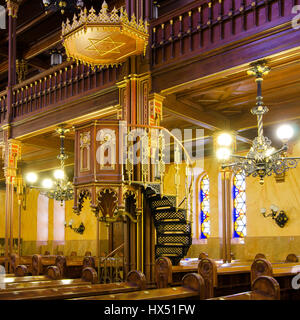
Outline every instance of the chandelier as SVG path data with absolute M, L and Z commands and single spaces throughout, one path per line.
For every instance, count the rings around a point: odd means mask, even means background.
M 72 59 L 78 63 L 80 62 L 93 68 L 98 67 L 106 67 L 119 65 L 125 61 L 129 56 L 136 55 L 145 54 L 149 38 L 147 21 L 139 20 L 137 22 L 134 13 L 129 21 L 126 10 L 121 7 L 119 11 L 115 8 L 109 13 L 108 6 L 104 0 L 99 15 L 92 7 L 88 12 L 86 8 L 80 11 L 78 16 L 74 15 L 72 23 L 67 18 L 66 23 L 62 22 L 62 40 L 68 59 Z
M 60 136 L 60 153 L 57 157 L 60 161 L 60 168 L 54 172 L 55 181 L 49 178 L 44 179 L 42 183 L 42 187 L 35 187 L 33 188 L 41 189 L 41 193 L 49 198 L 53 199 L 57 201 L 60 201 L 62 206 L 64 201 L 73 200 L 74 192 L 72 183 L 68 181 L 68 179 L 65 174 L 65 164 L 64 166 L 65 160 L 69 157 L 65 153 L 65 149 L 64 145 L 65 135 L 70 130 L 63 127 L 65 126 L 60 126 L 56 131 Z M 26 181 L 31 184 L 35 183 L 38 179 L 37 173 L 31 172 L 26 175 Z
M 74 8 L 79 10 L 79 9 L 83 8 L 84 4 L 85 3 L 81 0 L 69 0 L 65 1 L 57 0 L 43 0 L 43 4 L 46 12 L 53 9 L 54 10 L 60 10 L 62 15 L 63 14 L 65 13 L 65 10 L 73 10 Z
M 263 102 L 262 91 L 262 86 L 263 76 L 269 73 L 270 69 L 266 64 L 265 59 L 251 64 L 247 74 L 255 76 L 257 85 L 257 91 L 256 106 L 251 109 L 251 113 L 257 116 L 257 120 L 258 136 L 252 141 L 252 146 L 246 156 L 231 154 L 231 151 L 229 147 L 232 143 L 232 137 L 227 133 L 221 133 L 217 138 L 217 143 L 220 148 L 217 151 L 217 157 L 223 162 L 222 169 L 231 168 L 234 173 L 243 172 L 247 176 L 260 177 L 260 184 L 264 184 L 264 178 L 273 174 L 278 175 L 282 175 L 289 169 L 296 168 L 299 161 L 300 157 L 286 157 L 286 153 L 288 149 L 287 141 L 293 136 L 293 128 L 288 125 L 283 125 L 276 131 L 283 144 L 281 148 L 277 150 L 271 146 L 271 140 L 263 135 L 263 115 L 269 111 Z

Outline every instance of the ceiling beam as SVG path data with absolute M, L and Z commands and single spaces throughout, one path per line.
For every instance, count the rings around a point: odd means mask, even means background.
M 194 125 L 199 126 L 212 131 L 221 130 L 231 129 L 229 125 L 230 125 L 229 119 L 220 115 L 215 113 L 211 114 L 212 113 L 197 110 L 181 102 L 176 101 L 176 99 L 173 95 L 169 95 L 164 101 L 164 108 L 167 112 L 172 114 L 176 116 L 177 118 L 190 123 Z M 251 140 L 240 135 L 236 135 L 237 140 L 245 143 L 252 144 Z
M 45 40 L 41 41 L 40 41 L 34 45 L 24 53 L 23 58 L 23 59 L 27 60 L 31 59 L 41 53 L 52 48 L 54 46 L 60 43 L 61 43 L 61 31 L 59 31 L 46 38 Z
M 30 139 L 22 141 L 22 144 L 37 147 L 43 149 L 57 151 L 57 153 L 59 153 L 60 147 L 60 138 L 58 137 L 45 138 L 43 137 L 31 137 Z M 64 144 L 66 153 L 69 153 L 73 154 L 74 152 L 74 140 L 66 139 L 65 138 Z
M 293 120 L 300 119 L 299 106 L 299 98 L 294 96 L 291 100 L 282 102 L 282 107 L 270 108 L 270 111 L 263 116 L 263 122 L 264 126 L 267 126 L 280 123 L 284 121 L 289 121 Z M 230 118 L 232 131 L 233 130 L 240 132 L 253 128 L 257 127 L 257 120 L 255 116 L 250 114 L 250 112 L 246 112 L 241 115 L 232 117 Z
M 176 100 L 175 96 L 171 95 L 164 100 L 164 107 L 167 112 L 173 114 L 178 118 L 191 123 L 195 125 L 213 131 L 221 129 L 219 128 L 225 129 L 230 121 L 224 117 L 217 117 L 214 115 L 212 115 L 208 112 L 203 111 L 203 109 L 198 110 L 186 104 L 181 101 Z

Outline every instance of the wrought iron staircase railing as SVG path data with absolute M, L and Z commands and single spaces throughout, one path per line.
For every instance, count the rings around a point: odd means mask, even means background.
M 143 186 L 143 191 L 151 210 L 155 228 L 156 228 L 156 244 L 155 248 L 156 258 L 163 256 L 169 257 L 174 265 L 178 264 L 181 259 L 187 254 L 192 242 L 193 193 L 194 176 L 193 169 L 193 164 L 189 154 L 179 139 L 165 128 L 161 127 L 153 127 L 142 125 L 128 125 L 128 132 L 124 149 L 126 156 L 124 175 L 124 180 L 126 184 Z M 164 181 L 166 177 L 166 160 L 167 156 L 171 160 L 171 150 L 167 148 L 166 139 L 174 139 L 174 157 L 173 161 L 175 168 L 174 182 L 175 192 L 171 192 L 170 188 L 165 186 Z M 180 169 L 182 163 L 185 167 L 185 179 L 184 183 L 181 182 Z M 180 189 L 183 184 L 185 195 L 179 202 Z M 182 162 L 182 150 L 185 155 L 186 161 Z

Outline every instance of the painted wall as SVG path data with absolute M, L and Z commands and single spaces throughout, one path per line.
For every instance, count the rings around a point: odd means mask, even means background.
M 265 183 L 261 187 L 258 178 L 246 177 L 247 234 L 243 244 L 232 241 L 232 252 L 235 259 L 252 260 L 258 252 L 263 252 L 271 261 L 282 260 L 290 253 L 300 254 L 300 165 L 295 169 L 290 170 L 287 175 L 284 183 L 277 183 L 273 176 L 265 178 Z M 193 240 L 193 244 L 189 251 L 188 256 L 194 257 L 198 257 L 199 253 L 203 251 L 208 253 L 210 257 L 217 259 L 221 258 L 221 233 L 220 229 L 221 225 L 220 207 L 219 200 L 221 196 L 221 185 L 219 179 L 219 167 L 218 163 L 214 157 L 205 157 L 204 163 L 196 163 L 194 170 L 195 174 L 194 203 Z M 208 240 L 199 240 L 199 223 L 199 183 L 204 171 L 209 175 L 210 183 L 210 204 L 211 234 Z M 280 228 L 272 218 L 264 218 L 260 212 L 260 208 L 265 207 L 269 212 L 270 204 L 275 204 L 286 212 L 289 220 L 284 228 Z M 167 170 L 164 182 L 166 190 L 175 190 L 174 183 L 174 165 L 167 165 Z M 292 151 L 289 156 L 300 156 L 300 142 L 292 146 Z M 182 186 L 181 184 L 180 196 L 184 193 L 185 170 L 182 167 L 180 171 Z
M 21 231 L 21 236 L 23 240 L 22 249 L 22 254 L 24 255 L 38 253 L 43 253 L 47 250 L 54 254 L 59 250 L 63 251 L 65 255 L 69 255 L 72 251 L 76 251 L 78 255 L 82 255 L 87 251 L 92 251 L 92 255 L 96 255 L 96 233 L 97 227 L 96 222 L 96 218 L 89 207 L 89 201 L 85 201 L 83 207 L 81 214 L 78 216 L 73 213 L 73 201 L 67 201 L 65 207 L 65 219 L 68 223 L 72 218 L 74 222 L 72 226 L 78 227 L 82 221 L 86 229 L 85 230 L 82 236 L 69 228 L 65 228 L 65 244 L 59 243 L 53 237 L 53 200 L 49 199 L 48 216 L 48 244 L 43 244 L 37 243 L 37 205 L 39 192 L 36 190 L 28 190 L 26 197 L 26 207 L 22 208 Z M 5 190 L 0 190 L 0 238 L 5 238 Z M 102 222 L 100 225 L 100 252 L 108 252 L 108 233 L 107 228 Z M 14 199 L 14 209 L 13 226 L 14 238 L 18 238 L 18 207 L 17 196 Z M 0 244 L 0 254 L 4 252 L 4 248 Z

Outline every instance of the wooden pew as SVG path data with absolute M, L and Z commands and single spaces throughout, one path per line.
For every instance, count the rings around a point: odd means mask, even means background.
M 50 265 L 55 265 L 55 260 L 57 255 L 48 255 L 44 256 L 40 255 L 24 256 L 20 257 L 16 254 L 13 254 L 11 259 L 13 266 L 15 276 L 24 276 L 32 274 L 32 275 L 47 274 L 47 267 Z M 79 259 L 83 260 L 83 257 L 77 257 L 77 253 L 73 250 L 70 256 L 75 259 Z M 63 256 L 62 251 L 59 251 L 57 256 Z M 81 269 L 79 274 L 75 277 L 80 277 L 82 269 Z M 86 255 L 90 254 L 90 251 L 88 251 L 84 254 Z M 49 254 L 49 251 L 44 252 Z
M 146 286 L 146 279 L 144 275 L 140 272 L 136 271 L 130 271 L 127 277 L 127 281 L 122 283 L 100 284 L 75 285 L 66 287 L 65 286 L 57 287 L 45 288 L 41 288 L 22 290 L 18 290 L 6 292 L 0 292 L 0 300 L 30 300 L 69 299 L 79 297 L 85 297 L 98 295 L 113 294 L 123 292 L 128 292 L 140 290 L 145 290 Z
M 281 266 L 274 266 L 268 261 L 264 259 L 256 259 L 251 266 L 251 280 L 252 282 L 258 277 L 263 275 L 273 277 L 277 280 L 280 286 L 281 290 L 281 300 L 300 300 L 300 294 L 299 290 L 292 289 L 292 281 L 295 276 L 299 274 L 300 270 L 300 264 L 296 265 L 289 265 L 291 264 L 286 265 L 282 264 Z
M 37 288 L 41 289 L 42 288 L 63 287 L 68 287 L 76 285 L 77 286 L 87 285 L 91 283 L 87 281 L 83 281 L 82 279 L 63 279 L 55 280 L 47 279 L 47 280 L 19 282 L 6 283 L 0 287 L 0 292 L 20 291 L 21 290 L 31 290 Z
M 199 274 L 191 273 L 184 276 L 182 280 L 182 285 L 178 287 L 153 289 L 127 293 L 110 294 L 106 295 L 86 297 L 77 298 L 71 300 L 136 300 L 166 300 L 189 299 L 194 299 L 201 300 L 205 299 L 204 286 L 204 280 Z
M 296 255 L 292 253 L 290 254 L 288 254 L 285 261 L 286 263 L 290 263 L 293 262 L 291 263 L 295 262 L 293 263 L 299 262 L 299 256 Z
M 82 271 L 84 267 L 83 262 L 85 257 L 72 256 L 68 257 L 62 256 L 57 256 L 55 260 L 55 265 L 59 268 L 61 276 L 64 278 L 77 278 L 81 276 Z
M 44 281 L 49 280 L 49 277 L 45 275 L 40 275 L 42 276 L 27 276 L 21 277 L 11 276 L 3 277 L 5 278 L 1 279 L 2 283 L 20 283 L 25 282 L 40 281 Z
M 37 254 L 36 254 L 32 256 L 32 275 L 42 275 L 47 273 L 47 268 L 50 266 L 56 265 L 55 264 L 56 255 L 50 255 L 44 256 Z
M 10 257 L 10 260 L 11 272 L 18 276 L 17 272 L 17 268 L 19 265 L 26 266 L 26 273 L 30 273 L 32 272 L 31 267 L 32 269 L 32 255 L 24 256 L 19 256 L 18 254 L 14 253 L 12 253 Z M 26 274 L 20 274 L 20 276 L 24 276 Z
M 156 260 L 155 271 L 156 269 L 156 281 L 159 282 L 158 287 L 164 287 L 172 285 L 178 285 L 178 279 L 179 277 L 191 272 L 197 272 L 205 279 L 206 295 L 209 297 L 223 296 L 251 290 L 251 284 L 257 276 L 264 275 L 275 277 L 281 277 L 280 281 L 276 278 L 282 288 L 286 287 L 291 288 L 291 279 L 296 273 L 292 270 L 298 265 L 294 263 L 282 264 L 273 264 L 274 272 L 272 273 L 258 273 L 255 277 L 251 276 L 251 265 L 233 265 L 218 267 L 216 263 L 213 259 L 205 258 L 200 260 L 196 270 L 194 266 L 172 266 L 170 260 L 164 257 L 162 257 Z M 286 299 L 286 295 L 282 295 L 282 299 Z M 289 294 L 292 292 L 289 289 Z M 288 282 L 289 284 L 282 282 Z M 259 261 L 260 259 L 254 260 Z M 269 263 L 271 267 L 273 266 Z
M 79 278 L 81 275 L 83 269 L 87 267 L 91 267 L 97 271 L 97 269 L 93 259 L 95 259 L 94 258 L 90 256 L 91 252 L 87 251 L 84 256 L 71 255 L 70 257 L 66 257 L 61 255 L 56 256 L 55 265 L 56 266 L 58 267 L 60 271 L 61 277 L 66 278 Z
M 120 264 L 120 258 L 123 262 L 121 254 L 117 256 L 119 260 L 115 260 L 112 258 L 105 260 L 105 255 L 104 253 L 103 257 L 97 258 L 99 257 L 88 256 L 84 257 L 83 264 L 83 268 L 87 267 L 91 267 L 95 269 L 99 274 L 100 272 L 100 279 L 104 283 L 108 282 L 105 280 L 113 278 L 115 282 L 120 281 L 122 281 L 122 276 L 120 276 L 120 271 L 123 271 L 123 264 L 124 263 Z
M 280 300 L 280 287 L 278 283 L 274 278 L 267 276 L 260 276 L 254 280 L 251 287 L 251 291 L 225 296 L 207 299 L 210 300 Z

